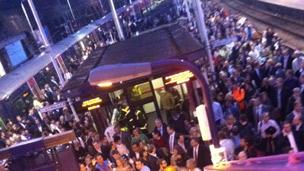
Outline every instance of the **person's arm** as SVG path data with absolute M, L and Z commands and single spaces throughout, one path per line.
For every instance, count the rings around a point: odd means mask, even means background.
M 280 133 L 280 128 L 276 121 L 273 120 L 273 124 L 271 124 L 275 127 L 276 131 L 273 136 L 273 137 L 277 137 Z

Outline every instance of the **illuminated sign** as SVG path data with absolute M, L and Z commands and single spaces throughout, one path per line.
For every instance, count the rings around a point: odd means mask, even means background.
M 86 107 L 89 109 L 87 110 L 91 110 L 95 109 L 100 108 L 100 104 L 102 103 L 102 99 L 98 97 L 96 98 L 84 101 L 82 104 L 83 105 L 81 106 L 85 108 Z
M 170 76 L 165 77 L 165 81 L 167 83 L 165 83 L 166 85 L 171 84 L 175 84 L 173 83 L 180 84 L 187 82 L 194 76 L 192 72 L 188 71 L 183 71 L 185 72 L 181 72 Z
M 100 105 L 96 105 L 88 107 L 88 109 L 89 111 L 100 108 Z

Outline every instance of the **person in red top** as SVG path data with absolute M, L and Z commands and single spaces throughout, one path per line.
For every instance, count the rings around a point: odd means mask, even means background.
M 153 140 L 153 144 L 154 144 L 156 148 L 166 148 L 168 147 L 165 140 L 164 140 L 160 134 L 161 133 L 157 130 L 155 130 L 152 132 Z
M 234 99 L 239 105 L 241 111 L 243 111 L 245 108 L 245 101 L 244 103 L 246 92 L 245 94 L 245 90 L 238 85 L 237 84 L 233 84 L 232 89 L 232 95 Z

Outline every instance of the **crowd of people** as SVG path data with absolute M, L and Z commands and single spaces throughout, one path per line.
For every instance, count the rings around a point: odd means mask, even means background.
M 203 5 L 205 13 L 209 39 L 212 44 L 220 40 L 227 40 L 227 44 L 218 47 L 214 46 L 212 50 L 215 69 L 215 73 L 209 73 L 209 85 L 213 95 L 213 107 L 215 122 L 216 122 L 221 146 L 225 147 L 228 160 L 242 160 L 253 157 L 303 151 L 304 137 L 303 115 L 304 83 L 304 53 L 290 48 L 284 45 L 276 33 L 270 28 L 262 32 L 253 27 L 252 24 L 239 14 L 232 14 L 215 2 L 206 0 Z
M 228 161 L 235 160 L 242 160 L 253 157 L 303 151 L 304 147 L 303 107 L 304 101 L 304 56 L 301 52 L 291 49 L 283 44 L 281 40 L 271 28 L 261 33 L 240 15 L 230 13 L 213 1 L 205 0 L 203 2 L 209 39 L 212 45 L 213 62 L 216 72 L 208 73 L 209 83 L 213 98 L 212 104 L 217 131 L 221 146 L 225 147 L 226 156 Z M 92 117 L 89 112 L 78 114 L 79 121 L 75 119 L 68 107 L 45 113 L 38 111 L 44 106 L 61 100 L 58 81 L 53 76 L 49 83 L 42 88 L 42 98 L 34 97 L 33 108 L 29 110 L 28 115 L 18 115 L 15 121 L 9 120 L 6 125 L 6 129 L 0 131 L 0 147 L 4 148 L 33 138 L 52 135 L 73 129 L 77 137 L 73 144 L 76 156 L 81 170 L 90 171 L 94 170 L 105 171 L 127 171 L 131 170 L 148 171 L 185 170 L 201 170 L 205 166 L 211 163 L 210 151 L 206 143 L 201 140 L 201 135 L 197 121 L 185 119 L 179 110 L 170 108 L 166 113 L 170 118 L 167 126 L 162 119 L 156 118 L 155 123 L 155 129 L 151 132 L 143 133 L 139 127 L 132 130 L 121 129 L 120 124 L 111 125 L 103 135 L 96 131 Z M 170 22 L 176 18 L 174 11 L 170 11 L 160 17 L 148 18 L 137 20 L 133 17 L 123 20 L 128 37 L 136 35 L 140 32 Z M 102 35 L 105 44 L 111 44 L 117 33 L 111 31 Z M 216 42 L 229 38 L 228 44 L 216 47 Z M 84 60 L 98 45 L 94 44 L 89 50 L 84 52 Z M 71 68 L 76 71 L 80 62 L 76 58 L 72 63 Z M 199 67 L 206 68 L 206 62 L 201 62 Z

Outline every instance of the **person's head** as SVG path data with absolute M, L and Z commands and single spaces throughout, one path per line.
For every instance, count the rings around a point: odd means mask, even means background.
M 289 79 L 293 77 L 293 75 L 294 75 L 292 70 L 287 70 L 286 73 L 286 77 Z
M 219 130 L 218 135 L 219 140 L 222 140 L 227 138 L 227 136 L 226 132 L 222 131 L 220 131 Z
M 293 130 L 291 128 L 291 124 L 287 121 L 285 121 L 283 125 L 283 132 L 285 133 L 289 133 Z
M 20 122 L 22 121 L 22 119 L 20 115 L 17 115 L 16 118 L 17 121 Z
M 240 146 L 243 147 L 249 147 L 253 145 L 253 138 L 249 136 L 245 137 L 244 137 L 240 139 Z
M 140 129 L 139 128 L 135 128 L 135 130 L 134 128 L 132 132 L 134 136 L 139 136 L 140 134 Z
M 155 120 L 155 125 L 157 128 L 161 128 L 163 125 L 162 121 L 160 121 L 162 120 L 158 118 L 156 119 Z
M 259 106 L 261 103 L 261 98 L 259 96 L 253 99 L 253 105 L 255 106 Z
M 118 136 L 114 136 L 113 139 L 115 144 L 121 144 L 121 138 Z
M 242 152 L 239 152 L 238 156 L 238 160 L 242 161 L 247 159 L 247 155 L 245 151 L 240 151 Z
M 157 153 L 156 152 L 156 147 L 152 144 L 148 144 L 147 147 L 147 152 L 151 154 Z
M 160 170 L 164 170 L 167 166 L 168 168 L 168 164 L 166 160 L 164 159 L 160 159 L 159 162 Z
M 160 132 L 158 130 L 154 130 L 152 133 L 153 139 L 157 139 L 156 140 L 160 138 L 161 136 Z
M 191 158 L 192 159 L 188 159 L 186 162 L 186 165 L 187 169 L 192 170 L 190 169 L 195 169 L 196 167 L 196 161 L 195 160 Z
M 185 136 L 183 134 L 179 134 L 178 137 L 178 142 L 180 143 L 184 143 L 185 141 Z
M 235 119 L 233 115 L 228 115 L 226 118 L 226 124 L 231 125 L 233 125 L 235 123 Z
M 293 89 L 293 96 L 295 97 L 299 97 L 301 95 L 301 91 L 299 87 L 297 87 Z
M 144 162 L 143 164 L 142 160 L 136 160 L 135 163 L 135 167 L 137 170 L 141 170 L 144 166 Z
M 303 112 L 302 111 L 302 106 L 301 102 L 297 101 L 295 101 L 294 104 L 294 111 L 298 112 L 299 113 Z
M 118 158 L 120 159 L 115 160 L 116 166 L 119 167 L 124 167 L 125 163 L 125 162 L 122 158 Z
M 121 132 L 120 128 L 121 129 L 119 124 L 116 124 L 114 127 L 114 132 L 116 133 L 120 133 Z
M 302 116 L 296 115 L 293 120 L 293 125 L 297 126 L 298 125 L 303 124 L 301 123 L 303 122 L 301 117 Z
M 168 134 L 171 134 L 175 132 L 175 128 L 171 125 L 169 125 L 168 124 L 167 129 Z
M 243 126 L 244 125 L 248 122 L 248 118 L 247 115 L 243 114 L 244 115 L 240 115 L 240 122 Z
M 195 146 L 199 145 L 199 138 L 195 137 L 191 138 L 191 139 L 190 143 L 192 147 L 197 147 Z
M 283 78 L 280 77 L 276 79 L 276 87 L 278 88 L 282 88 L 283 86 L 284 81 Z
M 96 162 L 101 165 L 104 163 L 104 159 L 102 155 L 98 154 L 95 158 Z
M 268 122 L 270 118 L 269 115 L 268 111 L 267 113 L 266 111 L 263 115 L 263 120 L 264 122 Z
M 304 75 L 302 73 L 299 78 L 299 82 L 302 84 L 304 84 Z M 303 69 L 304 67 L 304 61 L 302 62 L 303 64 Z
M 116 160 L 117 160 L 121 158 L 121 156 L 117 150 L 113 150 L 111 153 L 113 158 Z
M 172 152 L 173 155 L 181 155 L 183 153 L 183 149 L 178 145 L 175 145 Z
M 131 149 L 132 147 L 132 151 L 135 152 L 140 152 L 140 147 L 139 143 L 135 142 L 137 143 L 133 143 Z

